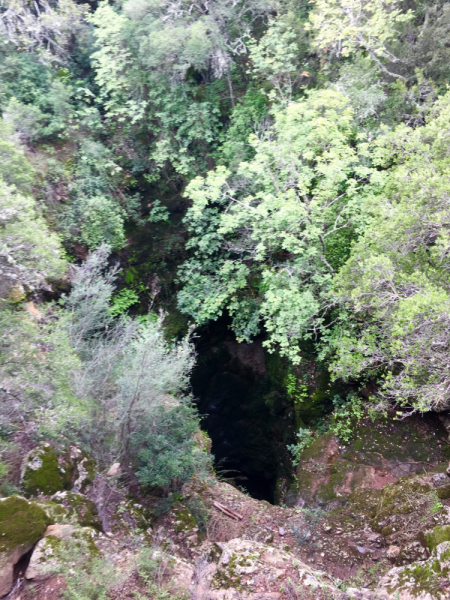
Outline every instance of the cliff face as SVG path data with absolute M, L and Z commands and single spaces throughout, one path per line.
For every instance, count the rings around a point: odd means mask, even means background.
M 290 505 L 275 505 L 253 498 L 211 475 L 209 481 L 192 481 L 177 493 L 165 498 L 156 490 L 141 490 L 121 477 L 119 468 L 113 477 L 96 472 L 82 492 L 66 489 L 46 494 L 36 489 L 34 499 L 17 501 L 17 506 L 27 505 L 51 523 L 20 555 L 4 556 L 9 578 L 1 583 L 10 600 L 34 598 L 56 600 L 64 588 L 70 599 L 76 584 L 92 591 L 101 579 L 105 598 L 134 598 L 137 593 L 149 598 L 187 598 L 199 600 L 285 600 L 300 599 L 428 600 L 449 598 L 450 538 L 450 481 L 445 472 L 449 446 L 439 420 L 416 418 L 402 422 L 359 423 L 355 439 L 345 446 L 329 433 L 319 437 L 304 453 L 297 472 L 298 483 L 285 493 Z M 64 469 L 72 454 L 75 467 L 80 456 L 72 449 L 64 455 Z M 112 569 L 118 578 L 97 575 Z M 45 467 L 33 462 L 35 477 Z M 22 529 L 36 530 L 31 520 Z M 87 599 L 100 597 L 85 591 Z M 20 519 L 21 515 L 9 515 L 8 520 Z M 86 522 L 88 512 L 93 518 Z

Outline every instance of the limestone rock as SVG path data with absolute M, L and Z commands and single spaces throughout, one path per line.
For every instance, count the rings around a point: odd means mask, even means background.
M 68 450 L 59 456 L 51 445 L 46 442 L 42 442 L 27 454 L 22 463 L 21 474 L 21 482 L 27 494 L 31 496 L 42 494 L 51 495 L 59 491 L 72 489 L 72 491 L 84 493 L 91 484 L 94 478 L 94 469 L 95 463 L 91 457 L 76 446 L 71 446 Z
M 59 468 L 57 453 L 50 444 L 45 442 L 39 444 L 27 454 L 22 463 L 21 474 L 21 482 L 25 490 L 28 495 L 37 495 L 41 493 L 50 495 L 64 488 L 64 483 L 62 474 Z
M 90 542 L 95 538 L 95 531 L 91 528 L 82 528 L 67 524 L 55 524 L 48 527 L 43 538 L 38 543 L 34 549 L 27 569 L 25 575 L 26 579 L 32 579 L 35 581 L 43 581 L 54 575 L 57 571 L 61 563 L 58 551 L 62 540 L 66 540 L 72 538 L 84 539 Z
M 79 524 L 83 526 L 92 527 L 100 531 L 103 529 L 98 514 L 97 508 L 93 501 L 81 494 L 75 492 L 63 491 L 58 491 L 51 498 L 52 501 L 59 504 L 65 508 L 68 514 L 75 516 Z
M 443 542 L 436 547 L 428 560 L 413 563 L 406 566 L 398 567 L 394 567 L 381 579 L 378 587 L 378 591 L 387 593 L 389 598 L 400 600 L 443 600 L 448 597 L 448 588 L 444 586 L 447 583 L 450 572 L 450 542 Z
M 40 540 L 47 528 L 52 522 L 43 509 L 34 502 L 30 502 L 19 496 L 12 496 L 0 500 L 0 596 L 7 594 L 13 585 L 13 574 L 14 566 L 22 556 L 32 549 L 35 544 Z
M 118 475 L 121 471 L 121 464 L 118 462 L 114 463 L 113 463 L 106 474 L 107 477 L 114 477 Z
M 241 597 L 256 600 L 260 598 L 269 599 L 282 598 L 278 591 L 281 583 L 285 581 L 289 569 L 289 576 L 294 578 L 295 584 L 313 588 L 318 587 L 336 590 L 333 586 L 328 584 L 324 573 L 310 568 L 290 554 L 274 547 L 264 545 L 255 541 L 238 538 L 225 543 L 215 572 L 210 575 L 210 584 L 211 590 L 208 596 L 212 600 L 233 600 Z
M 413 541 L 402 548 L 395 563 L 397 567 L 409 564 L 417 561 L 421 561 L 425 560 L 429 557 L 429 553 L 428 549 L 423 546 L 419 541 Z
M 366 492 L 377 492 L 409 475 L 421 474 L 436 467 L 442 460 L 442 451 L 439 445 L 439 439 L 434 428 L 417 416 L 404 421 L 395 422 L 389 421 L 379 423 L 375 428 L 369 419 L 362 419 L 356 427 L 352 440 L 344 445 L 339 443 L 336 437 L 330 432 L 320 436 L 303 452 L 297 471 L 299 488 L 295 506 L 318 506 L 332 508 L 343 506 L 350 497 Z M 443 476 L 434 474 L 433 486 L 445 484 Z

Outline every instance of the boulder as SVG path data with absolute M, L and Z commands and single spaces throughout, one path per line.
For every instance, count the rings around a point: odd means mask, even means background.
M 50 495 L 64 488 L 64 474 L 59 467 L 57 453 L 49 443 L 44 442 L 39 444 L 27 454 L 22 463 L 21 474 L 21 483 L 27 495 L 31 496 L 41 494 Z
M 51 501 L 60 505 L 66 509 L 67 515 L 74 516 L 80 525 L 88 527 L 92 527 L 100 531 L 102 530 L 102 525 L 98 513 L 97 508 L 93 501 L 89 499 L 85 496 L 79 493 L 67 491 L 58 491 L 51 497 Z
M 436 547 L 429 559 L 412 563 L 408 565 L 391 569 L 380 581 L 377 591 L 386 593 L 388 597 L 397 600 L 443 600 L 449 597 L 448 580 L 450 572 L 450 542 L 443 542 Z
M 95 473 L 95 461 L 90 455 L 78 447 L 72 445 L 66 453 L 62 454 L 59 458 L 59 467 L 67 474 L 68 482 L 64 489 L 70 489 L 71 491 L 84 494 L 90 487 L 94 481 Z
M 40 506 L 19 496 L 11 496 L 0 500 L 0 596 L 7 594 L 13 585 L 13 576 L 14 566 L 24 554 L 30 551 L 37 542 L 41 539 L 52 520 Z
M 296 506 L 319 506 L 333 508 L 345 505 L 351 496 L 365 491 L 376 492 L 397 481 L 403 477 L 443 468 L 448 458 L 450 448 L 439 439 L 443 429 L 437 418 L 433 423 L 415 416 L 405 421 L 381 420 L 373 423 L 367 418 L 361 420 L 356 426 L 352 440 L 345 444 L 340 442 L 331 432 L 321 435 L 303 452 L 297 471 L 298 486 Z M 435 474 L 433 487 L 439 487 L 448 482 L 442 474 Z
M 64 454 L 58 455 L 54 448 L 47 442 L 42 442 L 27 454 L 22 463 L 21 474 L 21 482 L 26 494 L 30 496 L 35 496 L 40 494 L 51 495 L 62 490 L 69 490 L 84 493 L 93 482 L 95 463 L 92 458 L 78 447 L 72 445 Z
M 290 578 L 296 586 L 317 587 L 332 591 L 337 591 L 335 587 L 327 582 L 325 573 L 312 569 L 297 559 L 291 554 L 277 548 L 241 538 L 235 538 L 222 546 L 222 554 L 218 562 L 217 569 L 209 574 L 211 591 L 208 596 L 212 600 L 221 600 L 238 598 L 267 599 L 282 598 L 278 588 Z
M 43 537 L 36 545 L 31 556 L 29 564 L 25 574 L 26 579 L 31 579 L 37 582 L 45 580 L 57 573 L 61 566 L 61 558 L 59 554 L 62 540 L 67 540 L 71 538 L 84 540 L 88 542 L 88 548 L 96 554 L 98 552 L 96 548 L 93 544 L 96 534 L 92 528 L 82 528 L 67 524 L 55 524 L 48 527 Z
M 118 475 L 121 471 L 121 464 L 117 462 L 115 463 L 113 463 L 106 474 L 107 477 L 114 477 Z

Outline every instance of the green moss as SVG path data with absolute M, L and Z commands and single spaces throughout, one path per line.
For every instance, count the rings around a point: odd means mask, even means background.
M 446 593 L 442 588 L 439 576 L 444 577 L 448 576 L 447 569 L 441 571 L 438 560 L 428 560 L 430 561 L 416 563 L 404 568 L 399 578 L 398 585 L 388 588 L 389 594 L 394 594 L 402 589 L 407 589 L 412 597 L 428 594 L 433 598 L 439 599 L 446 597 Z
M 197 527 L 196 521 L 194 517 L 187 507 L 180 505 L 173 509 L 173 513 L 175 517 L 174 529 L 178 532 L 182 532 L 189 531 Z
M 302 454 L 302 462 L 305 461 L 315 459 L 322 458 L 326 448 L 331 440 L 334 436 L 333 432 L 328 432 L 318 437 L 308 448 L 306 448 Z
M 32 451 L 27 457 L 22 479 L 22 485 L 27 495 L 35 495 L 42 493 L 49 495 L 63 489 L 64 485 L 59 467 L 57 455 L 54 449 L 48 444 L 41 444 Z
M 95 460 L 91 457 L 90 456 L 86 456 L 84 461 L 83 464 L 84 468 L 88 471 L 89 479 L 84 482 L 85 483 L 89 485 L 92 484 L 93 481 L 95 477 L 95 470 L 96 464 Z
M 439 544 L 443 542 L 450 541 L 450 525 L 439 525 L 434 528 L 431 532 L 425 532 L 425 540 L 427 545 L 430 550 L 434 550 Z
M 50 501 L 42 502 L 36 501 L 35 504 L 44 510 L 50 519 L 51 518 L 54 522 L 60 522 L 66 520 L 69 514 L 65 507 L 55 502 Z
M 440 500 L 445 500 L 450 499 L 450 482 L 449 484 L 442 486 L 436 489 L 436 491 L 437 495 Z
M 44 510 L 36 504 L 18 496 L 11 496 L 0 501 L 0 552 L 5 552 L 12 551 L 17 545 L 28 545 L 33 546 L 43 535 L 49 525 L 54 523 L 54 520 L 48 516 Z
M 69 492 L 65 491 L 55 495 L 54 500 L 61 503 L 56 505 L 63 511 L 72 515 L 75 515 L 80 525 L 87 527 L 92 527 L 100 531 L 103 529 L 99 518 L 97 509 L 94 503 L 83 495 L 73 492 Z

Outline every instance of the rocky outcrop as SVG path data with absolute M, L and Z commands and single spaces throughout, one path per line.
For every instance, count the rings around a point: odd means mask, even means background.
M 40 494 L 51 495 L 62 490 L 70 490 L 84 493 L 93 481 L 95 464 L 92 458 L 76 446 L 72 446 L 64 453 L 58 454 L 48 442 L 42 442 L 29 452 L 23 460 L 21 470 L 21 483 L 26 494 L 30 496 L 36 496 Z
M 0 500 L 0 596 L 6 595 L 10 590 L 13 584 L 13 574 L 15 565 L 23 555 L 30 551 L 41 538 L 52 521 L 43 509 L 38 505 L 18 496 L 13 496 Z
M 379 593 L 386 592 L 392 598 L 396 600 L 430 600 L 445 599 L 450 597 L 450 542 L 446 541 L 437 545 L 429 559 L 411 564 L 407 566 L 393 568 L 381 579 L 378 588 Z
M 84 495 L 79 493 L 66 491 L 58 491 L 51 497 L 51 501 L 59 504 L 65 508 L 68 515 L 75 517 L 79 524 L 86 527 L 92 527 L 100 531 L 102 530 L 102 526 L 95 503 Z
M 55 524 L 48 527 L 43 537 L 34 548 L 25 576 L 28 580 L 41 581 L 45 580 L 57 573 L 61 566 L 61 557 L 59 553 L 61 541 L 71 539 L 71 538 L 88 541 L 92 545 L 96 536 L 96 531 L 88 527 L 82 528 L 68 524 Z
M 434 470 L 440 465 L 445 467 L 450 455 L 444 429 L 437 418 L 432 421 L 417 417 L 413 417 L 408 420 L 396 422 L 389 420 L 373 422 L 368 419 L 362 420 L 355 429 L 352 441 L 344 445 L 330 432 L 318 437 L 310 447 L 305 450 L 297 470 L 298 485 L 295 496 L 290 492 L 291 503 L 300 506 L 316 506 L 336 508 L 345 504 L 351 495 L 362 490 L 380 490 L 406 476 Z

